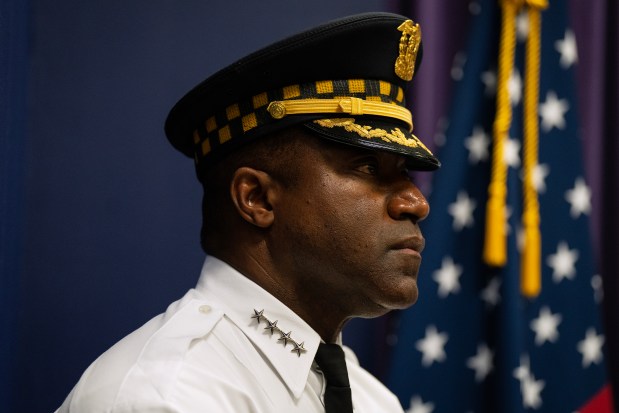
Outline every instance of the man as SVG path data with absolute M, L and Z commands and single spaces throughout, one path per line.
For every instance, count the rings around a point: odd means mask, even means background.
M 358 364 L 350 348 L 342 352 L 341 329 L 352 317 L 374 317 L 412 305 L 417 299 L 417 276 L 424 242 L 418 224 L 429 212 L 427 201 L 409 178 L 409 170 L 435 170 L 440 163 L 412 133 L 412 118 L 404 103 L 405 90 L 421 57 L 420 27 L 401 15 L 370 13 L 339 19 L 281 41 L 236 62 L 199 84 L 173 107 L 166 122 L 166 135 L 176 148 L 195 159 L 197 174 L 204 188 L 202 244 L 207 256 L 198 285 L 166 311 L 115 345 L 90 366 L 58 412 L 342 412 L 402 412 L 398 399 Z

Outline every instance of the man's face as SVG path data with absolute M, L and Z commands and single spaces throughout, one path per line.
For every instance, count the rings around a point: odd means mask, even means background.
M 290 166 L 296 177 L 294 184 L 283 188 L 275 210 L 275 220 L 272 229 L 276 257 L 293 281 L 294 295 L 304 297 L 314 307 L 322 305 L 335 310 L 345 317 L 361 316 L 366 317 L 381 315 L 391 309 L 406 308 L 417 300 L 417 278 L 424 241 L 418 223 L 427 216 L 429 209 L 427 201 L 408 176 L 404 158 L 394 154 L 338 144 L 311 137 L 297 155 L 294 164 Z

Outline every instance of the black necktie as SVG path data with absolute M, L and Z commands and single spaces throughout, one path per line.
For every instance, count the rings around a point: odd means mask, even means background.
M 315 360 L 323 373 L 326 380 L 325 405 L 326 413 L 353 413 L 352 407 L 351 392 L 346 365 L 344 352 L 341 346 L 333 344 L 320 343 Z

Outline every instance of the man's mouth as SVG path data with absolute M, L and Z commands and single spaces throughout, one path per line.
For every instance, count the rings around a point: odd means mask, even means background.
M 412 236 L 414 237 L 407 238 L 397 242 L 393 245 L 392 249 L 397 250 L 414 255 L 420 256 L 422 251 L 425 246 L 425 241 L 423 237 L 417 236 Z

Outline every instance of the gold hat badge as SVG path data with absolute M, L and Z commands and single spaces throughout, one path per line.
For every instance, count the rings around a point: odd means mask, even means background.
M 399 44 L 399 55 L 396 60 L 395 65 L 395 72 L 397 76 L 406 81 L 410 81 L 413 77 L 416 59 L 420 44 L 421 44 L 421 30 L 419 25 L 410 20 L 406 20 L 396 29 L 402 32 Z

